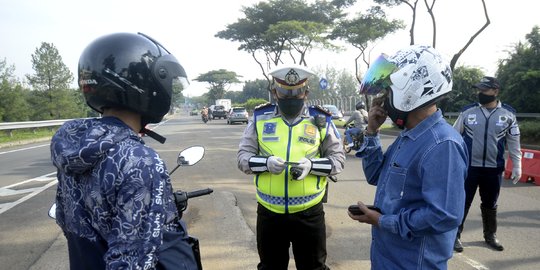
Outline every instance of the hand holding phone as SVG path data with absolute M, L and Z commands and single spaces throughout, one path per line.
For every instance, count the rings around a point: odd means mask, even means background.
M 387 95 L 388 94 L 386 94 L 375 97 L 372 101 L 372 104 L 370 109 L 368 113 L 368 125 L 367 130 L 372 133 L 373 132 L 378 131 L 378 130 L 382 124 L 386 121 L 388 115 L 384 108 L 384 103 L 386 99 Z
M 364 212 L 360 210 L 359 206 L 357 204 L 353 204 L 348 207 L 348 210 L 351 214 L 356 215 L 362 215 L 366 214 Z M 372 205 L 366 205 L 368 209 L 377 211 L 377 212 L 381 213 L 381 210 L 378 208 Z

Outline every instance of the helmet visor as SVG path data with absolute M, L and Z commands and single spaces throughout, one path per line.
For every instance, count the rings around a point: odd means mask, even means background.
M 395 64 L 387 60 L 386 55 L 382 54 L 373 62 L 368 70 L 365 75 L 360 86 L 359 94 L 375 95 L 385 93 L 392 83 L 390 79 L 391 74 L 398 69 Z
M 189 86 L 189 82 L 187 78 L 186 77 L 178 76 L 176 77 L 174 77 L 172 81 L 172 87 L 173 93 L 178 93 L 184 90 Z

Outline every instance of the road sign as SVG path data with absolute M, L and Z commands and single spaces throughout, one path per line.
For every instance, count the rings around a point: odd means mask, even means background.
M 322 90 L 325 90 L 328 86 L 328 82 L 325 78 L 321 78 L 319 84 L 319 85 Z

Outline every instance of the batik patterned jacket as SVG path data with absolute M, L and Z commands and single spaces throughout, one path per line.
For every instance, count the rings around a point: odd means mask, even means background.
M 76 120 L 65 123 L 54 136 L 51 143 L 51 152 L 53 164 L 57 167 L 58 186 L 56 199 L 57 207 L 56 214 L 57 222 L 68 239 L 71 267 L 78 267 L 72 263 L 81 264 L 79 269 L 88 268 L 88 264 L 105 265 L 105 269 L 153 269 L 157 260 L 157 252 L 162 243 L 163 231 L 182 231 L 174 200 L 172 186 L 164 163 L 155 151 L 144 144 L 141 138 L 119 119 L 112 117 Z M 88 261 L 92 258 L 104 258 L 102 263 Z

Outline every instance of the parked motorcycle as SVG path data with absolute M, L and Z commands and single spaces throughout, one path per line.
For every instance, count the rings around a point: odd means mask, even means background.
M 180 166 L 191 166 L 199 162 L 203 158 L 205 150 L 203 146 L 191 146 L 180 152 L 177 158 L 177 166 L 171 170 L 169 174 L 172 175 Z M 197 190 L 188 192 L 180 190 L 174 192 L 174 197 L 180 219 L 183 213 L 187 208 L 189 199 L 210 194 L 214 191 L 209 188 L 205 189 Z M 199 243 L 198 239 L 190 235 L 188 241 L 191 246 L 194 253 L 198 269 L 198 270 L 202 270 L 201 256 L 200 251 Z M 56 203 L 54 203 L 49 210 L 48 215 L 55 220 L 56 217 Z
M 362 144 L 364 139 L 364 136 L 362 132 L 358 133 L 360 134 L 351 134 L 354 146 L 350 147 L 347 145 L 349 144 L 345 135 L 343 137 L 343 147 L 345 152 L 348 153 L 352 150 L 358 150 Z M 354 124 L 352 123 L 348 123 L 350 124 L 345 125 L 345 131 L 349 130 L 350 128 L 354 127 Z

